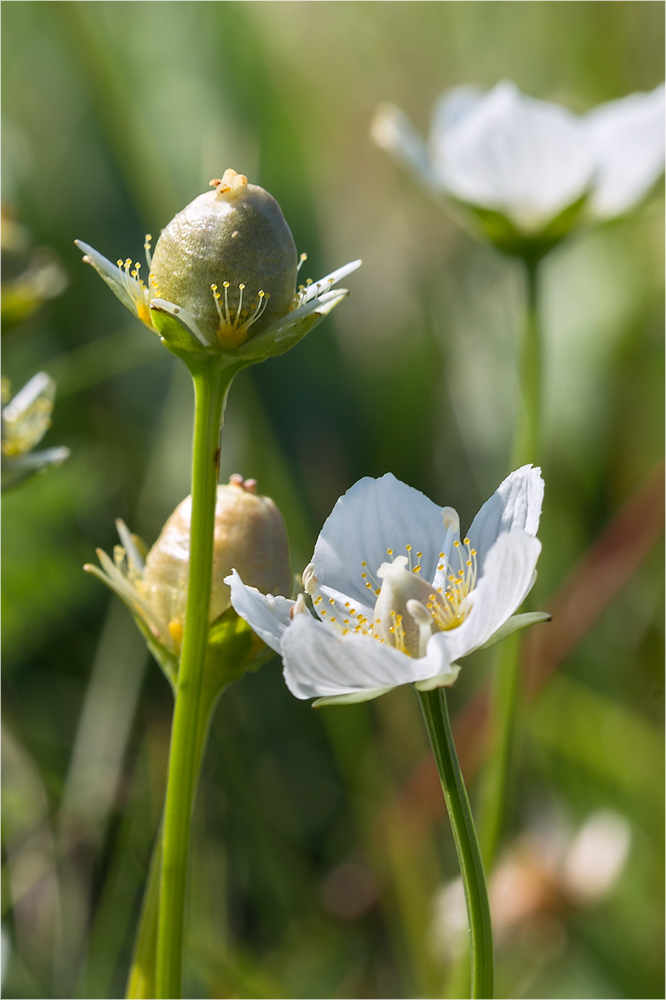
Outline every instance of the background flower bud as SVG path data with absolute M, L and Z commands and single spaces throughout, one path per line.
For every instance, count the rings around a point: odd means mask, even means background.
M 244 481 L 241 476 L 232 476 L 228 485 L 219 485 L 217 491 L 214 542 L 214 557 L 209 621 L 213 623 L 230 605 L 230 590 L 224 581 L 234 567 L 243 575 L 243 579 L 263 593 L 288 593 L 291 588 L 286 531 L 281 513 L 270 498 L 258 495 L 254 480 Z M 173 639 L 180 643 L 185 616 L 189 562 L 189 549 L 191 514 L 191 497 L 186 497 L 170 516 L 156 542 L 148 553 L 140 586 L 144 597 L 159 620 L 166 622 Z
M 245 340 L 251 326 L 253 335 L 289 311 L 294 299 L 298 266 L 296 247 L 289 227 L 276 200 L 262 188 L 248 183 L 246 177 L 229 168 L 221 180 L 210 181 L 215 190 L 200 195 L 175 216 L 163 231 L 154 250 L 151 266 L 151 292 L 187 310 L 207 337 L 226 346 L 236 346 Z

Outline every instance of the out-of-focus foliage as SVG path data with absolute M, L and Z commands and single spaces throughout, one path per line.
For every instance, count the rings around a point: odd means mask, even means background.
M 3 925 L 8 943 L 5 996 L 121 996 L 163 792 L 172 696 L 124 608 L 80 569 L 98 546 L 110 549 L 118 516 L 150 542 L 189 487 L 191 392 L 186 371 L 108 293 L 72 245 L 80 237 L 111 258 L 140 255 L 142 243 L 228 166 L 243 172 L 278 198 L 313 278 L 358 255 L 365 265 L 348 280 L 352 298 L 295 350 L 239 376 L 230 393 L 221 471 L 255 477 L 286 515 L 295 572 L 303 569 L 323 520 L 340 494 L 361 476 L 387 472 L 458 508 L 465 523 L 508 471 L 522 287 L 517 266 L 467 237 L 368 137 L 369 122 L 381 100 L 400 105 L 424 134 L 435 96 L 454 85 L 512 79 L 525 91 L 581 110 L 663 80 L 663 6 L 647 2 L 512 3 L 108 2 L 3 5 L 3 197 L 36 246 L 47 247 L 68 273 L 68 287 L 9 331 L 4 341 L 4 373 L 17 387 L 42 370 L 58 381 L 57 405 L 44 444 L 67 444 L 70 461 L 4 498 Z M 606 896 L 577 904 L 557 885 L 535 919 L 504 935 L 499 945 L 499 996 L 654 997 L 663 995 L 662 553 L 640 517 L 624 529 L 618 515 L 651 478 L 662 453 L 663 199 L 657 196 L 636 215 L 562 245 L 545 264 L 547 437 L 541 462 L 546 483 L 537 605 L 547 606 L 557 591 L 563 630 L 585 623 L 568 646 L 561 631 L 549 633 L 565 652 L 524 711 L 519 766 L 506 843 L 554 817 L 571 838 L 593 811 L 613 809 L 628 822 L 632 840 L 624 867 Z M 186 995 L 266 997 L 445 996 L 455 963 L 437 935 L 442 887 L 457 871 L 437 782 L 423 765 L 426 742 L 413 693 L 402 688 L 373 704 L 314 712 L 288 695 L 275 660 L 228 691 L 215 715 L 195 820 Z M 613 579 L 571 573 L 605 531 L 610 549 L 637 552 L 633 573 Z M 468 709 L 494 668 L 491 650 L 469 659 L 451 698 L 454 712 Z M 474 799 L 473 764 L 483 749 L 472 729 L 467 765 Z

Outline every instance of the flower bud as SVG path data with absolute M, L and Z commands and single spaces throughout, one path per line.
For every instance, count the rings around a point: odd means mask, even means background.
M 162 232 L 152 256 L 150 281 L 152 295 L 179 305 L 189 313 L 210 343 L 218 342 L 224 347 L 235 347 L 245 342 L 251 327 L 253 336 L 293 309 L 298 267 L 297 251 L 290 229 L 276 200 L 261 187 L 248 183 L 246 177 L 229 168 L 221 180 L 210 181 L 214 190 L 200 195 L 175 216 Z
M 271 499 L 257 494 L 255 481 L 232 475 L 229 485 L 220 485 L 217 489 L 214 538 L 214 554 L 209 622 L 214 622 L 230 605 L 230 588 L 224 581 L 234 567 L 248 583 L 265 594 L 290 592 L 290 578 L 286 532 L 282 516 Z M 191 511 L 191 497 L 187 497 L 168 519 L 159 537 L 147 556 L 141 580 L 136 583 L 156 619 L 165 624 L 176 646 L 180 645 L 185 617 L 188 578 Z

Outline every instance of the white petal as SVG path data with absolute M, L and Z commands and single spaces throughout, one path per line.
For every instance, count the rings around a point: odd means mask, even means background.
M 5 420 L 11 422 L 24 416 L 31 407 L 41 399 L 48 404 L 52 404 L 55 398 L 56 384 L 54 380 L 44 372 L 39 372 L 27 382 L 3 409 L 3 416 Z
M 371 125 L 371 136 L 377 145 L 394 156 L 396 160 L 408 169 L 416 172 L 426 185 L 436 190 L 441 189 L 441 183 L 433 167 L 424 141 L 414 128 L 406 114 L 399 108 L 394 105 L 387 103 L 380 106 Z
M 644 197 L 663 172 L 664 166 L 664 86 L 660 85 L 653 92 L 634 94 L 619 100 L 603 104 L 588 114 L 583 120 L 593 143 L 599 171 L 590 207 L 590 212 L 598 218 L 610 218 L 629 211 Z
M 429 642 L 428 655 L 421 659 L 412 658 L 370 637 L 350 634 L 345 636 L 309 615 L 297 615 L 282 636 L 282 650 L 285 680 L 292 694 L 301 699 L 327 697 L 364 691 L 375 691 L 421 680 L 445 672 L 449 664 L 445 645 Z
M 522 529 L 530 535 L 536 535 L 539 523 L 543 498 L 544 486 L 540 468 L 525 465 L 512 473 L 502 482 L 494 494 L 481 508 L 474 519 L 468 533 L 471 542 L 477 552 L 477 562 L 480 575 L 484 571 L 484 561 L 487 554 L 500 534 L 516 529 Z
M 281 336 L 288 333 L 299 321 L 314 313 L 323 317 L 329 313 L 338 302 L 349 295 L 348 289 L 336 289 L 331 291 L 321 293 L 318 297 L 313 297 L 306 302 L 284 316 L 280 317 L 262 331 L 260 335 L 247 343 L 257 343 L 260 339 L 264 340 Z
M 372 591 L 366 588 L 361 573 L 368 572 L 370 582 L 374 583 L 376 570 L 387 559 L 387 550 L 392 549 L 395 555 L 405 555 L 407 544 L 412 545 L 412 558 L 415 562 L 417 552 L 423 552 L 421 577 L 432 582 L 436 568 L 438 555 L 446 533 L 443 525 L 441 509 L 421 493 L 401 482 L 389 473 L 378 479 L 365 478 L 359 481 L 339 499 L 325 523 L 317 542 L 313 558 L 316 576 L 319 582 L 361 603 L 375 603 Z M 367 562 L 367 570 L 360 564 Z
M 472 593 L 472 608 L 466 620 L 459 627 L 438 634 L 446 641 L 448 658 L 452 662 L 480 647 L 519 607 L 534 583 L 536 565 L 541 549 L 539 540 L 524 531 L 518 529 L 500 535 L 486 557 L 484 575 L 476 589 Z
M 75 244 L 85 255 L 83 259 L 94 268 L 111 289 L 124 306 L 139 319 L 136 303 L 129 294 L 125 284 L 134 282 L 137 289 L 137 296 L 141 297 L 145 294 L 138 281 L 129 275 L 125 276 L 117 264 L 113 263 L 89 245 L 79 240 L 74 240 Z
M 589 146 L 589 139 L 578 117 L 560 106 L 525 96 L 511 83 L 503 82 L 452 122 L 445 140 L 437 143 L 433 151 L 435 169 L 452 196 L 479 206 L 502 212 L 527 234 L 538 232 L 563 210 L 583 196 L 591 184 L 595 165 Z
M 342 266 L 323 278 L 306 286 L 306 291 L 302 302 L 306 303 L 328 291 L 331 287 L 348 275 L 358 269 L 363 262 L 359 259 Z
M 125 524 L 121 519 L 116 519 L 116 526 L 120 539 L 129 559 L 140 572 L 144 570 L 145 561 L 138 548 L 131 533 Z
M 237 614 L 245 620 L 267 645 L 277 652 L 281 653 L 281 641 L 290 622 L 290 612 L 295 602 L 282 597 L 275 597 L 271 595 L 265 595 L 256 589 L 245 585 L 235 568 L 230 576 L 224 579 L 231 589 L 231 602 Z
M 474 86 L 460 86 L 449 91 L 440 96 L 433 108 L 429 141 L 433 154 L 437 157 L 447 140 L 453 127 L 460 124 L 465 116 L 475 108 L 484 95 L 483 91 L 479 88 Z

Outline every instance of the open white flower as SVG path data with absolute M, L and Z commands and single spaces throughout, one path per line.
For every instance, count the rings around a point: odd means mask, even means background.
M 490 641 L 548 616 L 531 614 L 510 619 L 532 587 L 541 546 L 536 537 L 544 490 L 540 470 L 526 465 L 510 475 L 476 515 L 467 535 L 461 541 L 458 514 L 450 507 L 440 508 L 421 493 L 387 474 L 380 479 L 362 478 L 337 502 L 318 539 L 312 562 L 303 573 L 303 583 L 314 613 L 309 610 L 302 595 L 295 601 L 264 595 L 245 585 L 235 569 L 230 578 L 232 606 L 268 644 L 283 657 L 285 682 L 296 698 L 320 698 L 320 703 L 369 700 L 400 684 L 413 683 L 425 690 L 454 683 L 460 669 L 455 661 Z
M 429 145 L 425 144 L 402 111 L 391 104 L 381 107 L 371 129 L 374 140 L 419 174 L 428 186 L 472 211 L 491 240 L 508 252 L 524 253 L 527 241 L 544 253 L 569 231 L 578 219 L 605 220 L 631 211 L 646 195 L 664 170 L 664 86 L 602 105 L 582 117 L 561 106 L 524 95 L 507 80 L 486 93 L 470 87 L 457 88 L 438 99 L 433 112 Z

